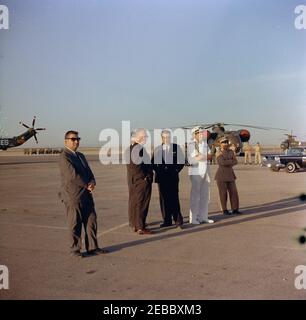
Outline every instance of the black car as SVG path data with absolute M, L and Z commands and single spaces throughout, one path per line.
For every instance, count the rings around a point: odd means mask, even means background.
M 286 150 L 284 154 L 267 154 L 263 155 L 263 159 L 262 165 L 268 167 L 273 171 L 278 171 L 281 169 L 286 169 L 287 173 L 292 173 L 298 170 L 298 169 L 305 168 L 306 166 L 306 149 L 301 147 L 293 147 L 295 148 L 290 148 Z

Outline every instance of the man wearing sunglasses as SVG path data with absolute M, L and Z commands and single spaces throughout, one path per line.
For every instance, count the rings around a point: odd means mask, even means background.
M 219 196 L 222 210 L 224 215 L 231 215 L 230 211 L 228 211 L 227 206 L 227 199 L 229 194 L 230 201 L 233 214 L 240 214 L 239 207 L 239 200 L 238 193 L 235 181 L 236 177 L 232 167 L 238 163 L 235 153 L 230 149 L 228 140 L 225 136 L 219 140 L 221 148 L 220 151 L 217 155 L 217 162 L 219 166 L 215 176 L 219 192 Z
M 85 239 L 85 247 L 87 254 L 94 255 L 108 252 L 107 250 L 98 248 L 97 233 L 97 220 L 92 193 L 96 184 L 94 176 L 84 155 L 77 151 L 80 143 L 80 138 L 77 131 L 70 131 L 65 133 L 65 147 L 60 157 L 61 188 L 59 195 L 66 207 L 71 255 L 78 257 L 82 257 L 81 250 L 81 240 L 82 226 L 84 227 Z

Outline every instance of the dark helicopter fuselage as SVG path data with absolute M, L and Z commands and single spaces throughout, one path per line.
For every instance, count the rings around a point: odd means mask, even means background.
M 243 143 L 249 141 L 250 137 L 250 133 L 248 130 L 244 129 L 239 130 L 235 131 L 225 131 L 224 129 L 219 131 L 214 130 L 214 132 L 209 132 L 208 135 L 207 139 L 210 146 L 218 146 L 219 142 L 222 137 L 226 137 L 229 141 L 230 145 L 235 149 L 233 149 L 237 155 L 241 154 L 243 145 Z
M 35 135 L 35 129 L 29 128 L 28 130 L 21 134 L 17 136 L 10 138 L 5 138 L 7 137 L 0 138 L 0 150 L 5 150 L 9 148 L 16 147 L 21 145 L 31 138 Z

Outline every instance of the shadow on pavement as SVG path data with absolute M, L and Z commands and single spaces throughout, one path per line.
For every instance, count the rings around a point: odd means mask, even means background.
M 241 208 L 242 214 L 238 215 L 225 216 L 222 214 L 209 215 L 215 220 L 215 224 L 208 224 L 194 225 L 186 224 L 183 226 L 184 230 L 177 229 L 176 233 L 167 234 L 165 233 L 171 229 L 175 229 L 175 226 L 163 229 L 155 229 L 153 235 L 141 235 L 138 240 L 130 241 L 107 247 L 107 249 L 113 252 L 126 248 L 144 244 L 151 242 L 183 236 L 187 234 L 193 234 L 198 232 L 202 232 L 206 230 L 214 229 L 256 220 L 263 218 L 271 217 L 294 212 L 306 211 L 306 204 L 301 201 L 299 197 L 295 197 L 277 201 L 249 207 Z

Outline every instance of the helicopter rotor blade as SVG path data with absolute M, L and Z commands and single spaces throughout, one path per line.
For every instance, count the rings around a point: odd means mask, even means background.
M 46 130 L 46 128 L 37 128 L 35 129 L 36 131 L 41 130 Z
M 34 116 L 32 123 L 32 124 L 33 129 L 35 124 L 36 118 L 36 116 Z
M 228 124 L 222 124 L 225 125 L 239 126 L 252 128 L 266 130 L 274 130 L 289 131 L 286 129 L 282 128 L 268 127 L 256 126 L 245 124 L 232 124 L 226 123 Z
M 168 128 L 171 129 L 179 128 L 186 129 L 190 129 L 196 126 L 200 126 L 204 128 L 204 129 L 208 129 L 214 127 L 234 126 L 243 127 L 241 128 L 245 127 L 257 129 L 266 130 L 277 130 L 284 131 L 288 132 L 288 130 L 283 128 L 267 127 L 250 125 L 246 124 L 234 124 L 228 123 L 214 122 L 216 123 L 205 124 L 201 123 L 181 126 L 173 127 Z
M 29 129 L 30 127 L 23 123 L 21 121 L 20 124 Z
M 34 137 L 37 144 L 38 144 L 38 140 L 35 132 Z

